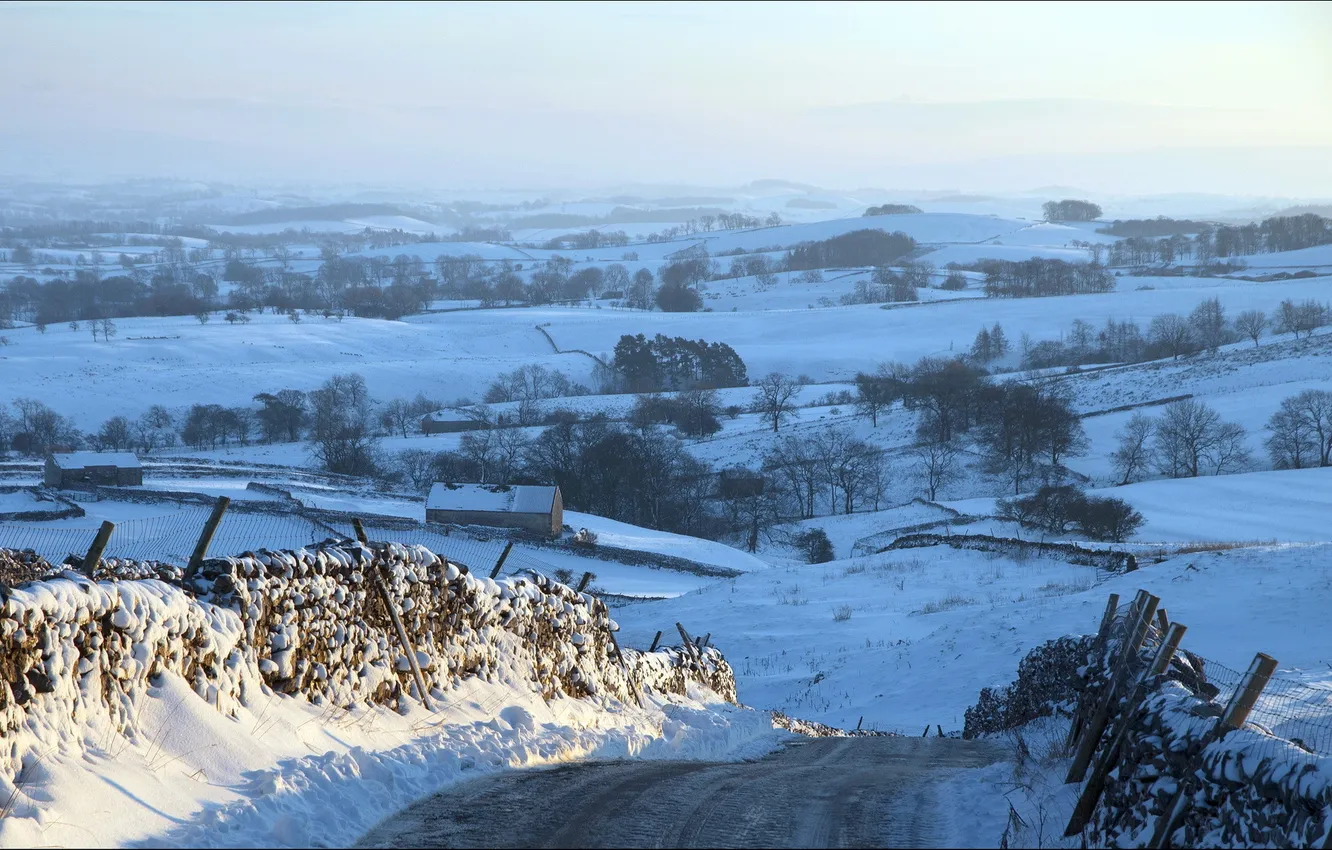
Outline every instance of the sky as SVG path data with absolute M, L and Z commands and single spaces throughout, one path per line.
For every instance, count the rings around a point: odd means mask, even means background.
M 1207 191 L 1311 197 L 1332 197 L 1332 3 L 456 3 L 55 3 L 12 1 L 0 5 L 0 175 L 77 180 L 161 176 L 240 181 L 302 180 L 461 188 L 584 187 L 637 183 L 729 186 L 765 177 L 847 188 L 869 186 L 976 191 L 1017 190 L 1055 184 L 1125 192 Z

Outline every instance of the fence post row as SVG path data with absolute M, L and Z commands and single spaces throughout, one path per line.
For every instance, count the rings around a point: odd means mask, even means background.
M 1121 753 L 1134 717 L 1146 696 L 1146 686 L 1152 677 L 1162 674 L 1168 669 L 1187 627 L 1175 622 L 1158 650 L 1149 669 L 1139 677 L 1133 691 L 1127 700 L 1110 743 L 1103 751 L 1081 794 L 1065 831 L 1065 837 L 1070 837 L 1081 832 L 1089 820 L 1099 801 L 1109 774 L 1119 763 Z
M 1123 681 L 1127 678 L 1131 665 L 1143 643 L 1160 598 L 1141 590 L 1134 606 L 1135 617 L 1129 621 L 1131 626 L 1121 647 L 1119 656 L 1113 674 L 1105 686 L 1100 705 L 1083 734 L 1066 778 L 1066 783 L 1081 782 L 1099 743 L 1119 694 Z
M 416 654 L 401 620 L 381 571 L 373 567 L 369 572 L 395 629 L 404 653 L 407 658 L 417 686 L 422 705 L 429 711 L 433 710 Z M 364 546 L 368 546 L 369 542 L 361 520 L 353 517 L 352 522 L 358 541 Z
M 1077 834 L 1085 828 L 1097 806 L 1110 772 L 1117 767 L 1134 718 L 1146 695 L 1146 689 L 1153 679 L 1167 673 L 1188 627 L 1178 623 L 1171 623 L 1165 610 L 1158 608 L 1160 599 L 1140 589 L 1127 616 L 1128 628 L 1113 675 L 1106 683 L 1099 707 L 1082 736 L 1066 781 L 1070 783 L 1080 781 L 1099 743 L 1121 690 L 1154 620 L 1166 632 L 1150 665 L 1137 679 L 1111 736 L 1081 794 L 1064 833 L 1067 838 Z M 1230 699 L 1220 719 L 1204 737 L 1163 816 L 1157 819 L 1153 833 L 1145 846 L 1156 850 L 1168 846 L 1169 838 L 1179 827 L 1188 808 L 1206 749 L 1231 731 L 1242 728 L 1277 666 L 1277 661 L 1264 653 L 1258 653 Z M 1112 594 L 1097 637 L 1098 644 L 1106 640 L 1118 599 Z M 1085 711 L 1081 700 L 1069 736 L 1070 744 L 1077 736 L 1077 726 Z M 1332 847 L 1332 836 L 1327 846 Z

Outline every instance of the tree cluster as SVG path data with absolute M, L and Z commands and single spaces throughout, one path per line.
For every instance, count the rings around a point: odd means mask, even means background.
M 612 368 L 629 392 L 646 392 L 745 386 L 748 382 L 745 364 L 728 344 L 657 335 L 649 341 L 643 334 L 631 335 L 622 335 L 615 347 Z
M 878 206 L 871 206 L 864 212 L 863 216 L 867 217 L 887 215 L 910 214 L 919 214 L 923 211 L 914 205 L 886 203 Z
M 1068 221 L 1081 222 L 1093 221 L 1102 217 L 1102 210 L 1099 205 L 1084 200 L 1067 199 L 1058 201 L 1049 201 L 1044 204 L 1042 209 L 1047 220 L 1051 222 L 1064 222 Z
M 1153 471 L 1172 478 L 1196 477 L 1205 474 L 1217 475 L 1241 471 L 1249 467 L 1252 459 L 1247 446 L 1247 433 L 1239 423 L 1223 422 L 1215 410 L 1201 401 L 1190 398 L 1168 404 L 1158 419 L 1139 412 L 1135 413 L 1118 433 L 1118 445 L 1110 458 L 1120 485 L 1140 480 Z
M 997 504 L 997 516 L 1028 527 L 1053 534 L 1064 534 L 1072 530 L 1094 540 L 1123 542 L 1140 528 L 1145 518 L 1127 502 L 1119 498 L 1091 496 L 1075 485 L 1043 485 L 1034 493 L 1027 496 L 1000 500 Z
M 786 256 L 785 265 L 790 270 L 837 268 L 874 267 L 891 265 L 916 249 L 916 241 L 903 232 L 890 233 L 880 230 L 866 229 L 854 231 L 824 240 L 800 243 L 789 250 Z
M 1106 268 L 1095 263 L 1071 263 L 1056 259 L 1033 258 L 1023 261 L 989 260 L 982 261 L 981 266 L 985 274 L 984 291 L 988 297 L 1037 297 L 1110 292 L 1115 289 L 1115 279 Z

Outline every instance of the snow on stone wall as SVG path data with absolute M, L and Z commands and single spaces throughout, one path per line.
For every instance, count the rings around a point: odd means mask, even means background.
M 544 579 L 480 579 L 420 546 L 330 541 L 313 548 L 210 559 L 188 583 L 156 564 L 118 561 L 99 564 L 92 579 L 68 570 L 6 589 L 0 613 L 0 736 L 10 739 L 0 753 L 0 768 L 12 775 L 23 766 L 27 750 L 67 741 L 74 726 L 91 722 L 123 734 L 135 733 L 136 706 L 163 671 L 178 674 L 202 698 L 224 715 L 268 692 L 300 695 L 317 704 L 387 703 L 415 691 L 410 667 L 371 575 L 381 571 L 430 688 L 444 691 L 465 677 L 477 676 L 543 695 L 632 702 L 639 688 L 682 695 L 692 685 L 707 687 L 732 703 L 736 700 L 734 675 L 717 650 L 616 653 L 611 634 L 618 628 L 601 600 Z M 0 566 L 11 561 L 28 571 L 50 572 L 27 556 L 0 549 Z
M 1250 725 L 1220 737 L 1211 735 L 1223 712 L 1215 685 L 1207 681 L 1205 659 L 1183 651 L 1177 653 L 1167 674 L 1147 681 L 1147 698 L 1135 707 L 1118 765 L 1110 773 L 1099 803 L 1082 836 L 1088 846 L 1125 847 L 1146 846 L 1185 780 L 1191 782 L 1186 812 L 1168 844 L 1177 847 L 1277 846 L 1284 847 L 1325 847 L 1332 841 L 1332 759 Z M 1102 694 L 1117 654 L 1117 638 L 1100 647 L 1090 636 L 1069 636 L 1034 649 L 1020 664 L 1018 680 L 1004 689 L 984 689 L 977 704 L 966 711 L 966 738 L 1008 730 L 1061 709 L 1071 710 L 1079 693 Z M 1129 707 L 1122 698 L 1098 747 L 1097 759 Z M 1149 664 L 1160 634 L 1153 627 L 1143 652 L 1141 670 Z

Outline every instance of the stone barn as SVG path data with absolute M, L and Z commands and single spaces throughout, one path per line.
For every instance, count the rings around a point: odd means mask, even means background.
M 56 488 L 70 488 L 85 484 L 120 486 L 140 486 L 143 482 L 143 469 L 136 455 L 130 452 L 82 452 L 53 453 L 46 458 L 44 473 L 45 486 Z
M 426 435 L 442 433 L 451 433 L 484 429 L 490 427 L 486 421 L 467 411 L 449 408 L 424 415 L 420 420 L 421 432 Z
M 560 536 L 563 526 L 562 494 L 557 486 L 502 485 L 434 483 L 426 500 L 426 522 L 432 522 L 520 529 L 550 537 Z

